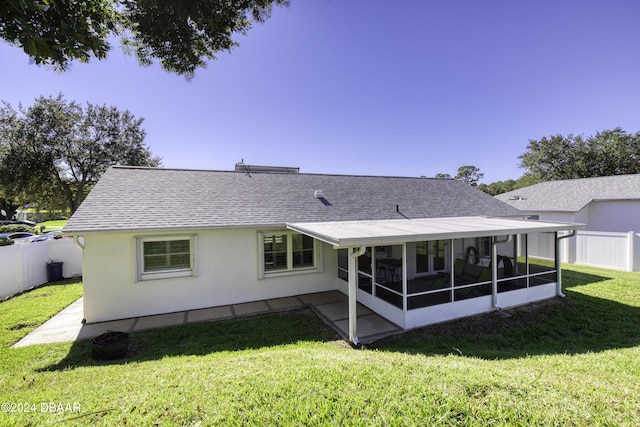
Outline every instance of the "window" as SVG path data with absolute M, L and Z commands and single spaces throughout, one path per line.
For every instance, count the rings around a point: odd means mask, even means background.
M 138 281 L 179 277 L 194 276 L 194 236 L 156 236 L 152 237 L 137 237 L 137 271 Z
M 260 278 L 271 275 L 277 275 L 301 272 L 317 272 L 318 268 L 316 258 L 316 243 L 314 239 L 308 236 L 293 232 L 283 231 L 270 233 L 263 232 L 259 233 L 260 263 Z

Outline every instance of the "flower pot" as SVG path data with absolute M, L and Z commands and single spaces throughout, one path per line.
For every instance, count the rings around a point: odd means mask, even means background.
M 126 356 L 128 352 L 129 336 L 127 333 L 114 331 L 110 331 L 100 335 L 92 340 L 92 358 L 99 360 L 111 360 L 121 358 Z

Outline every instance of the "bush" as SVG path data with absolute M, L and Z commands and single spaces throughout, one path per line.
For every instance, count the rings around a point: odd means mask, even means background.
M 4 225 L 0 226 L 0 233 L 26 232 L 34 234 L 39 234 L 36 228 L 28 225 L 20 224 L 7 224 L 9 225 Z
M 0 238 L 0 246 L 6 246 L 13 245 L 14 243 L 14 241 L 10 239 L 6 238 Z

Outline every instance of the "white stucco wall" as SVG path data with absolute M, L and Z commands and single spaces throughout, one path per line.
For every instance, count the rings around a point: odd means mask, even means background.
M 576 219 L 576 213 L 570 212 L 532 212 L 531 214 L 539 216 L 539 221 L 563 222 L 578 222 Z
M 569 222 L 582 223 L 586 225 L 585 230 L 596 231 L 608 231 L 617 232 L 640 231 L 640 200 L 613 200 L 609 201 L 594 201 L 590 203 L 578 212 L 527 212 L 527 214 L 538 215 L 540 220 L 547 221 Z
M 587 230 L 598 231 L 603 231 L 626 232 L 633 231 L 640 232 L 640 201 L 611 201 L 591 202 L 587 207 L 589 211 L 589 220 Z
M 180 234 L 197 234 L 195 252 L 197 277 L 178 278 L 136 282 L 136 259 L 135 236 L 153 236 L 159 233 L 95 233 L 85 235 L 85 246 L 83 260 L 84 310 L 86 323 L 225 305 L 336 289 L 337 253 L 331 246 L 322 243 L 322 271 L 318 273 L 302 274 L 258 279 L 258 231 L 265 231 L 254 229 L 226 229 L 222 230 L 196 230 Z

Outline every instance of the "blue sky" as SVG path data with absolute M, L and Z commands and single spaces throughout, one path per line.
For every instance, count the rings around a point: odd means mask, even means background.
M 633 0 L 519 1 L 333 0 L 292 0 L 290 8 L 277 8 L 266 24 L 254 26 L 247 36 L 238 36 L 240 46 L 197 72 L 192 81 L 164 72 L 159 66 L 141 67 L 116 44 L 107 60 L 75 65 L 63 75 L 28 63 L 28 57 L 19 49 L 0 41 L 0 99 L 15 105 L 31 105 L 36 97 L 63 94 L 69 100 L 117 106 L 145 119 L 146 141 L 154 154 L 161 156 L 165 167 L 230 170 L 242 158 L 247 164 L 299 166 L 303 172 L 414 176 L 455 173 L 460 165 L 475 165 L 485 174 L 484 183 L 517 178 L 524 172 L 516 165 L 529 140 L 555 134 L 589 134 L 621 125 L 627 132 L 640 131 L 640 2 Z

